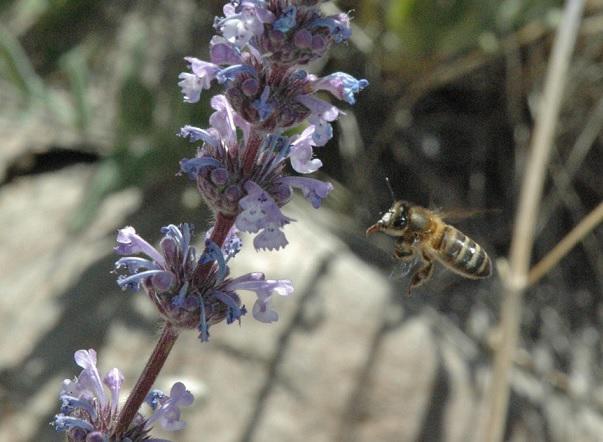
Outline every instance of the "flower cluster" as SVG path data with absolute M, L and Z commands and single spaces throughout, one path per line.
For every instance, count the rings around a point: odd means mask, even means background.
M 316 209 L 332 189 L 331 184 L 300 176 L 287 176 L 285 169 L 287 162 L 299 174 L 313 173 L 322 166 L 322 161 L 313 157 L 315 147 L 324 146 L 332 136 L 331 123 L 342 113 L 338 108 L 316 95 L 323 90 L 353 105 L 356 94 L 369 84 L 341 71 L 321 78 L 299 67 L 323 55 L 331 44 L 346 41 L 350 35 L 349 17 L 345 14 L 324 17 L 318 7 L 319 1 L 251 0 L 233 0 L 224 7 L 224 17 L 217 18 L 214 26 L 218 34 L 210 41 L 210 62 L 187 56 L 190 72 L 181 73 L 179 83 L 186 102 L 197 103 L 202 92 L 216 82 L 224 88 L 224 93 L 211 98 L 211 106 L 215 111 L 210 118 L 210 127 L 206 129 L 190 126 L 184 126 L 179 134 L 193 142 L 201 142 L 195 158 L 181 160 L 181 171 L 194 181 L 203 198 L 214 211 L 236 219 L 236 225 L 241 231 L 256 233 L 254 245 L 257 249 L 279 249 L 288 243 L 281 228 L 292 220 L 281 213 L 280 209 L 289 201 L 293 188 L 298 188 Z M 307 123 L 305 130 L 288 137 L 285 131 Z
M 206 129 L 188 125 L 181 128 L 180 135 L 197 145 L 196 156 L 180 161 L 180 171 L 192 180 L 215 216 L 215 224 L 206 234 L 202 253 L 198 256 L 192 244 L 192 227 L 187 224 L 165 226 L 159 248 L 153 247 L 130 227 L 119 229 L 115 251 L 122 256 L 114 265 L 120 274 L 117 281 L 121 288 L 143 289 L 166 323 L 162 336 L 147 366 L 123 410 L 119 410 L 118 395 L 124 377 L 114 368 L 102 380 L 96 366 L 96 353 L 92 350 L 75 352 L 75 360 L 84 371 L 73 381 L 66 380 L 60 395 L 63 406 L 54 420 L 55 429 L 67 432 L 68 440 L 73 442 L 150 441 L 150 425 L 158 421 L 163 427 L 174 430 L 182 428 L 179 406 L 191 405 L 192 396 L 180 382 L 174 385 L 169 396 L 153 391 L 146 397 L 155 413 L 147 420 L 138 412 L 177 336 L 171 329 L 197 329 L 202 341 L 208 341 L 210 326 L 223 322 L 239 322 L 247 312 L 238 291 L 252 291 L 257 295 L 251 312 L 257 320 L 268 323 L 278 320 L 278 314 L 269 306 L 273 294 L 288 296 L 294 291 L 289 280 L 267 280 L 263 273 L 251 273 L 231 278 L 228 263 L 242 247 L 237 231 L 255 234 L 253 242 L 256 249 L 276 250 L 288 245 L 282 228 L 293 220 L 280 212 L 297 188 L 316 210 L 333 188 L 332 184 L 304 176 L 322 168 L 322 162 L 314 156 L 315 150 L 327 144 L 333 133 L 331 125 L 343 112 L 319 96 L 326 92 L 338 99 L 354 105 L 358 93 L 369 84 L 341 71 L 322 77 L 306 72 L 302 67 L 325 54 L 332 44 L 345 42 L 351 34 L 348 14 L 325 16 L 319 9 L 320 0 L 230 0 L 214 23 L 216 34 L 210 41 L 210 62 L 187 56 L 189 72 L 180 73 L 179 84 L 186 103 L 198 103 L 202 92 L 218 83 L 224 92 L 211 98 L 213 111 Z M 106 395 L 103 384 L 111 391 Z
M 97 367 L 97 359 L 95 349 L 76 351 L 74 357 L 76 363 L 83 369 L 77 378 L 64 380 L 59 397 L 61 404 L 60 414 L 55 416 L 53 423 L 57 431 L 66 432 L 69 442 L 134 442 L 144 441 L 153 442 L 169 442 L 164 440 L 150 438 L 149 433 L 154 423 L 158 421 L 162 428 L 169 431 L 176 431 L 184 428 L 185 424 L 180 418 L 180 407 L 192 405 L 193 396 L 182 383 L 178 382 L 173 385 L 169 396 L 154 390 L 146 399 L 154 413 L 146 419 L 139 412 L 125 433 L 117 437 L 113 435 L 114 427 L 119 411 L 119 396 L 124 377 L 118 368 L 113 368 L 102 379 Z
M 208 341 L 210 326 L 224 321 L 228 324 L 238 321 L 247 311 L 236 291 L 243 290 L 256 292 L 257 298 L 252 309 L 253 317 L 262 322 L 272 322 L 278 319 L 278 314 L 269 307 L 272 294 L 289 295 L 294 291 L 289 280 L 267 280 L 263 273 L 250 273 L 231 279 L 227 263 L 241 249 L 241 242 L 234 227 L 230 232 L 221 248 L 206 235 L 204 252 L 198 257 L 195 248 L 191 245 L 192 229 L 187 223 L 180 226 L 170 225 L 161 229 L 164 235 L 158 250 L 138 235 L 132 227 L 123 228 L 118 232 L 116 252 L 121 255 L 145 254 L 146 258 L 135 256 L 126 256 L 115 262 L 116 269 L 126 269 L 127 275 L 119 275 L 118 284 L 123 288 L 143 289 L 165 319 L 174 326 L 181 328 L 198 329 L 201 341 Z M 199 277 L 203 271 L 205 276 Z

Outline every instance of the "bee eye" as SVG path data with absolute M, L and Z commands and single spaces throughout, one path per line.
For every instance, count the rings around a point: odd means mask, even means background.
M 405 217 L 399 217 L 395 219 L 393 223 L 393 227 L 397 228 L 401 228 L 405 227 L 407 222 Z

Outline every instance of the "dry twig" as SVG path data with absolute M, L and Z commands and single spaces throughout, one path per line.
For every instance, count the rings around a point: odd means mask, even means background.
M 542 101 L 532 140 L 530 156 L 526 164 L 511 246 L 508 274 L 506 278 L 500 325 L 501 339 L 495 355 L 494 368 L 490 389 L 485 439 L 492 442 L 502 441 L 507 412 L 509 393 L 509 373 L 516 349 L 519 333 L 523 294 L 528 285 L 528 275 L 535 224 L 545 176 L 546 167 L 552 145 L 571 54 L 575 44 L 585 0 L 567 0 L 563 18 L 558 30 L 548 69 Z
M 603 221 L 603 203 L 601 203 L 588 215 L 571 231 L 538 263 L 529 271 L 528 280 L 529 285 L 533 285 L 553 267 L 580 241 L 598 225 Z

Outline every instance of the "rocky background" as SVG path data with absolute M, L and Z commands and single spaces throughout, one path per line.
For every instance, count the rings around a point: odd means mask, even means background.
M 335 188 L 325 208 L 315 212 L 303 200 L 287 207 L 287 215 L 299 220 L 286 228 L 290 244 L 283 252 L 255 252 L 248 246 L 233 263 L 233 272 L 264 271 L 272 277 L 293 279 L 296 295 L 276 300 L 281 320 L 269 326 L 245 317 L 241 326 L 217 326 L 208 345 L 199 343 L 194 333 L 182 334 L 159 380 L 162 389 L 181 379 L 197 396 L 193 406 L 184 410 L 187 430 L 165 437 L 177 441 L 403 441 L 480 441 L 502 287 L 497 272 L 489 281 L 469 281 L 441 269 L 410 298 L 405 295 L 408 281 L 390 257 L 392 245 L 389 237 L 364 238 L 364 231 L 392 201 L 384 181 L 390 177 L 396 196 L 430 207 L 485 209 L 483 214 L 456 225 L 484 246 L 498 263 L 507 255 L 521 175 L 560 2 L 426 1 L 338 2 L 340 9 L 355 9 L 354 38 L 314 71 L 347 71 L 372 83 L 339 124 L 334 140 L 318 153 Z M 62 441 L 48 424 L 58 409 L 57 396 L 61 381 L 78 373 L 72 353 L 79 348 L 96 348 L 102 371 L 118 366 L 126 375 L 126 387 L 132 387 L 160 330 L 156 315 L 142 294 L 120 292 L 110 271 L 115 259 L 112 250 L 116 229 L 131 223 L 145 238 L 159 239 L 159 227 L 171 222 L 191 221 L 202 231 L 210 218 L 192 186 L 176 174 L 178 160 L 192 153 L 190 145 L 174 135 L 183 124 L 207 125 L 208 107 L 183 105 L 176 83 L 186 55 L 205 57 L 214 14 L 220 15 L 221 2 L 163 1 L 11 0 L 0 2 L 0 417 L 0 441 Z M 603 439 L 602 346 L 600 332 L 603 286 L 602 230 L 598 228 L 528 293 L 513 375 L 507 439 L 515 441 L 598 441 Z M 539 220 L 534 261 L 542 257 L 602 199 L 603 53 L 603 3 L 589 0 L 574 60 Z

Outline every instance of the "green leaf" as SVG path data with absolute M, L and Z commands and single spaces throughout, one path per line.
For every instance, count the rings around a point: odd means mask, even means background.
M 45 97 L 45 88 L 43 82 L 34 70 L 29 58 L 16 38 L 4 27 L 0 25 L 0 59 L 3 76 L 12 83 L 15 87 L 21 91 L 25 98 L 41 97 Z
M 74 114 L 75 120 L 75 124 L 81 132 L 85 133 L 88 129 L 90 124 L 90 114 L 91 112 L 87 97 L 88 74 L 88 70 L 85 57 L 80 47 L 78 47 L 67 54 L 61 59 L 60 64 L 62 68 L 66 73 L 71 87 L 71 95 L 75 104 L 75 110 Z

